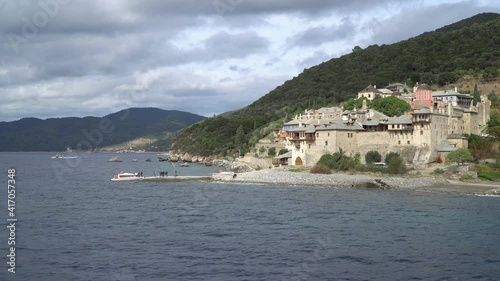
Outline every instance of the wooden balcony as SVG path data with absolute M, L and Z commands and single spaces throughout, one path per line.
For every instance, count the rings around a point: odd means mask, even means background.
M 303 136 L 297 135 L 290 135 L 288 139 L 291 141 L 315 141 L 316 139 L 317 138 L 313 135 L 307 135 Z

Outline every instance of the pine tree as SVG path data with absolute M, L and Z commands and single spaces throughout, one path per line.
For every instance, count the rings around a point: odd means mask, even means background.
M 481 101 L 480 96 L 480 95 L 477 84 L 476 82 L 474 89 L 473 96 L 473 104 L 474 106 L 478 104 Z
M 237 130 L 235 136 L 235 147 L 237 150 L 241 150 L 245 142 L 245 136 L 244 129 L 243 125 L 240 125 Z

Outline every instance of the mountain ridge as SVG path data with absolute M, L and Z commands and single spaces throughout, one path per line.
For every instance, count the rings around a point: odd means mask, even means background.
M 6 121 L 0 122 L 0 151 L 63 151 L 68 148 L 75 149 L 93 150 L 99 147 L 113 145 L 150 135 L 165 133 L 174 133 L 206 118 L 206 117 L 191 113 L 175 110 L 165 110 L 153 107 L 143 108 L 136 107 L 118 111 L 101 117 L 88 116 L 84 117 L 61 117 L 44 119 L 28 117 L 13 121 Z M 169 145 L 169 142 L 162 141 L 163 146 Z

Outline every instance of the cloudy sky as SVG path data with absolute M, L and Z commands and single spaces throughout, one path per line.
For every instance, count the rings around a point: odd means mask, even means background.
M 65 0 L 0 0 L 0 121 L 10 121 L 25 117 L 102 116 L 129 107 L 158 107 L 163 109 L 187 111 L 205 116 L 210 116 L 246 106 L 309 67 L 350 52 L 355 44 L 364 47 L 373 44 L 393 43 L 483 12 L 499 12 L 500 5 L 498 0 L 455 1 L 397 0 L 202 0 L 128 0 L 95 1 Z

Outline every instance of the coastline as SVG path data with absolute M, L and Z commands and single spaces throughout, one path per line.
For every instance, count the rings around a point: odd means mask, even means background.
M 269 169 L 256 171 L 239 173 L 233 178 L 234 173 L 230 172 L 218 173 L 213 174 L 212 178 L 216 181 L 227 182 L 252 183 L 282 185 L 294 185 L 347 188 L 374 188 L 400 190 L 426 191 L 478 195 L 500 195 L 500 184 L 496 183 L 472 183 L 448 180 L 442 177 L 422 176 L 404 176 L 357 174 L 340 173 L 326 174 L 313 174 L 306 172 L 293 172 L 281 170 Z

